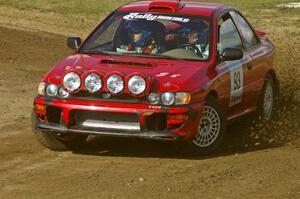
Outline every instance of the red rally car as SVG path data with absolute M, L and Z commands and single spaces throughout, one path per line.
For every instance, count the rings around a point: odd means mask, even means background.
M 38 95 L 34 98 L 33 121 L 33 130 L 39 141 L 45 146 L 53 150 L 66 150 L 85 142 L 88 135 L 100 135 L 134 137 L 183 142 L 186 149 L 193 153 L 210 153 L 220 145 L 226 132 L 226 123 L 255 110 L 263 121 L 269 121 L 272 116 L 278 87 L 278 83 L 274 69 L 274 47 L 264 32 L 254 29 L 240 12 L 231 7 L 219 4 L 181 1 L 161 0 L 157 1 L 139 1 L 120 7 L 101 22 L 82 44 L 79 37 L 68 37 L 68 46 L 76 52 L 51 69 L 42 79 L 38 88 Z

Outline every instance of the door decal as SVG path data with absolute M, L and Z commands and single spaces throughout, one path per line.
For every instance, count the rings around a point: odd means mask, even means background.
M 237 65 L 230 70 L 231 86 L 230 101 L 229 105 L 230 107 L 240 103 L 242 102 L 243 90 L 243 69 L 241 64 L 239 61 L 238 65 Z

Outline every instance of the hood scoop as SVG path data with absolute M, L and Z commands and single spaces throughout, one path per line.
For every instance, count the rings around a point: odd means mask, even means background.
M 151 67 L 154 65 L 150 63 L 135 62 L 125 61 L 108 60 L 102 60 L 101 62 L 102 64 L 113 65 L 119 65 L 128 66 L 147 67 Z

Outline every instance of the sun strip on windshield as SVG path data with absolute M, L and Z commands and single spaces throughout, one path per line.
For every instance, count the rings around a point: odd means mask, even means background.
M 160 15 L 155 15 L 148 13 L 144 14 L 136 13 L 130 13 L 130 14 L 123 16 L 123 19 L 128 20 L 140 19 L 144 19 L 149 21 L 160 20 L 175 21 L 185 23 L 187 23 L 191 20 L 187 18 L 178 17 L 174 16 Z

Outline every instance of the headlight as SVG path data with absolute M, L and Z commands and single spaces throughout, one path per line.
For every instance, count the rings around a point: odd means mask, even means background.
M 70 91 L 74 91 L 78 89 L 81 85 L 81 80 L 78 74 L 74 72 L 69 72 L 71 73 L 66 74 L 63 79 L 63 83 L 65 88 Z
M 89 74 L 85 79 L 85 86 L 88 91 L 92 92 L 96 92 L 100 90 L 102 86 L 102 82 L 101 77 L 93 73 Z
M 116 94 L 121 92 L 124 88 L 124 82 L 122 78 L 118 75 L 111 75 L 107 80 L 107 89 L 112 93 Z
M 128 87 L 130 92 L 136 95 L 138 95 L 144 92 L 146 88 L 146 81 L 140 76 L 134 75 L 136 76 L 131 77 L 128 82 Z
M 48 96 L 53 97 L 57 95 L 58 93 L 58 86 L 54 84 L 49 84 L 46 89 L 46 92 Z
M 190 93 L 182 92 L 178 92 L 177 94 L 176 92 L 175 99 L 175 105 L 180 105 L 189 104 L 191 99 L 191 95 Z
M 169 92 L 166 92 L 162 94 L 161 99 L 163 104 L 169 106 L 174 104 L 175 100 L 175 96 L 174 94 Z
M 39 86 L 38 87 L 38 94 L 41 95 L 45 95 L 45 88 L 46 84 L 44 82 L 40 82 Z
M 156 93 L 150 93 L 148 96 L 148 100 L 150 104 L 156 105 L 159 104 L 160 100 L 160 95 Z
M 70 94 L 66 91 L 61 87 L 60 87 L 58 91 L 58 96 L 61 98 L 67 98 L 69 95 Z

